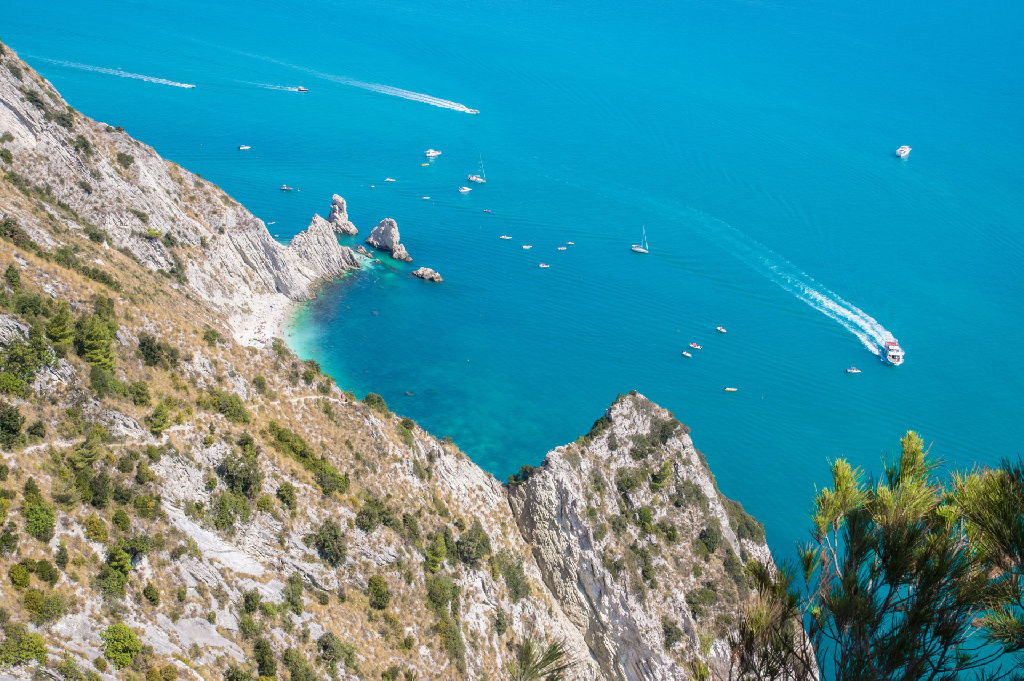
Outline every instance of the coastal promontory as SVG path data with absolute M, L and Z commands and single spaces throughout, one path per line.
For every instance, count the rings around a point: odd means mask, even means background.
M 82 116 L 10 49 L 0 45 L 0 308 L 0 627 L 0 667 L 15 678 L 246 679 L 501 679 L 521 649 L 562 646 L 568 679 L 688 679 L 728 673 L 734 625 L 754 596 L 741 567 L 749 561 L 771 562 L 761 526 L 717 489 L 708 460 L 693 447 L 686 425 L 638 393 L 618 396 L 607 410 L 598 401 L 593 428 L 574 442 L 531 456 L 539 467 L 525 466 L 505 483 L 479 467 L 450 439 L 432 434 L 370 392 L 361 400 L 327 375 L 317 360 L 299 357 L 280 339 L 281 320 L 291 303 L 311 297 L 319 282 L 359 266 L 360 258 L 337 242 L 337 226 L 347 221 L 344 202 L 336 195 L 329 220 L 317 220 L 285 246 L 272 239 L 264 224 L 219 187 L 162 157 L 123 130 Z M 375 227 L 367 243 L 408 261 L 393 219 Z

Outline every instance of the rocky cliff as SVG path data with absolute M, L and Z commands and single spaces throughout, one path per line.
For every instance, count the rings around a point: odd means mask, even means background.
M 478 467 L 447 438 L 439 438 L 393 412 L 376 394 L 359 401 L 278 341 L 246 348 L 231 338 L 258 302 L 305 299 L 317 280 L 359 265 L 355 255 L 335 240 L 336 226 L 346 222 L 343 200 L 285 247 L 272 240 L 261 222 L 212 185 L 119 131 L 77 114 L 8 47 L 0 51 L 0 271 L 0 597 L 0 668 L 26 679 L 38 670 L 55 678 L 250 678 L 287 672 L 289 678 L 507 678 L 506 667 L 526 642 L 563 645 L 571 679 L 680 679 L 728 673 L 728 634 L 749 596 L 743 561 L 770 560 L 759 524 L 719 493 L 703 456 L 694 449 L 685 426 L 638 394 L 619 397 L 588 434 L 549 453 L 540 468 L 525 467 L 505 485 Z

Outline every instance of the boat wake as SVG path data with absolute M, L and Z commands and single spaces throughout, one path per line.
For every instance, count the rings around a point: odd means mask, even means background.
M 141 80 L 147 82 L 166 85 L 183 88 L 195 88 L 194 84 L 183 83 L 161 78 L 128 72 L 118 69 L 114 69 L 61 60 L 47 58 L 30 55 L 26 55 L 33 59 L 61 66 L 98 73 L 126 78 Z
M 894 340 L 894 336 L 869 314 L 847 301 L 777 254 L 729 225 L 704 214 L 694 211 L 714 235 L 728 242 L 727 251 L 800 300 L 834 320 L 857 337 L 865 347 L 875 355 L 880 355 L 880 349 L 887 340 Z
M 381 94 L 392 96 L 465 113 L 477 113 L 479 112 L 460 103 L 426 94 L 382 84 L 366 82 L 351 78 L 327 73 L 264 56 L 244 53 L 248 56 L 305 72 L 317 77 L 340 84 L 358 88 Z
M 279 91 L 300 92 L 299 86 L 287 86 L 263 83 L 244 81 L 236 81 L 238 82 L 266 89 Z

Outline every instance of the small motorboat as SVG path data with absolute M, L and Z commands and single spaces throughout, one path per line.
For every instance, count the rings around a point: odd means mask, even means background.
M 697 349 L 702 349 L 702 346 L 694 342 L 692 342 L 688 345 L 692 348 Z
M 860 370 L 855 367 L 851 367 L 847 369 L 846 368 L 846 373 L 861 373 L 861 370 Z
M 241 145 L 237 148 L 240 150 L 249 150 L 251 147 L 248 145 Z
M 498 237 L 503 240 L 511 240 L 512 237 L 505 235 Z
M 544 268 L 549 268 L 549 265 L 548 265 L 544 263 L 540 263 L 539 267 Z
M 427 149 L 424 155 L 429 158 L 435 158 L 443 153 L 440 151 L 431 149 Z
M 724 327 L 720 326 L 716 327 L 716 330 L 721 333 L 726 333 L 727 331 Z
M 727 392 L 736 392 L 737 390 L 737 388 L 727 388 L 729 387 L 723 389 Z
M 574 242 L 570 241 L 567 241 L 566 244 L 569 245 L 574 245 Z
M 422 163 L 421 166 L 428 166 L 431 164 L 429 163 Z
M 298 86 L 297 89 L 298 92 L 308 92 L 308 88 L 302 86 Z
M 692 354 L 689 352 L 684 350 L 683 352 L 682 350 L 682 355 L 688 357 L 692 357 Z
M 897 156 L 904 159 L 908 157 L 912 149 L 909 145 L 903 145 L 898 148 L 896 152 L 895 152 Z
M 285 191 L 292 191 L 293 188 L 283 184 L 280 188 L 280 190 Z
M 489 213 L 492 211 L 489 209 L 483 209 L 483 211 L 481 212 Z
M 480 175 L 475 174 L 471 174 L 467 177 L 469 181 L 482 184 L 486 183 L 486 179 L 485 179 Z
M 562 251 L 564 251 L 568 249 L 564 246 L 560 246 L 562 247 L 557 247 L 557 250 Z
M 270 225 L 276 224 L 276 221 L 272 221 L 265 224 Z
M 468 109 L 467 108 L 466 113 L 471 114 L 479 114 L 479 110 L 475 109 Z
M 459 187 L 458 191 L 463 194 L 468 194 L 472 189 L 468 187 L 462 186 L 463 187 Z
M 393 178 L 385 178 L 384 182 L 394 182 L 397 181 Z
M 429 200 L 431 198 L 428 196 L 422 196 L 424 197 L 420 197 L 425 200 Z
M 521 247 L 525 250 L 531 249 L 532 247 L 532 245 L 524 245 Z

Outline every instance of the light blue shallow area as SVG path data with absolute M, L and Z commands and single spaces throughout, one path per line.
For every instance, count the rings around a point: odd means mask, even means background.
M 1024 255 L 1022 192 L 1022 5 L 1008 2 L 744 2 L 725 0 L 646 3 L 434 0 L 367 2 L 17 3 L 6 9 L 0 37 L 47 76 L 78 109 L 154 145 L 159 152 L 217 183 L 265 220 L 285 242 L 341 193 L 362 238 L 383 217 L 395 217 L 414 264 L 390 261 L 326 287 L 301 312 L 291 342 L 359 395 L 372 390 L 435 434 L 451 436 L 481 465 L 501 478 L 586 431 L 617 393 L 637 389 L 687 422 L 725 492 L 765 522 L 774 549 L 786 557 L 805 535 L 814 488 L 827 483 L 827 459 L 843 456 L 875 472 L 906 429 L 917 429 L 948 464 L 992 463 L 1021 452 Z M 885 366 L 835 316 L 870 340 L 885 328 L 908 352 L 904 367 Z M 193 90 L 68 66 L 69 62 L 197 85 Z M 482 154 L 489 183 L 458 194 Z M 442 272 L 442 286 L 409 277 L 422 264 Z M 648 256 L 630 252 L 645 225 L 650 243 Z M 432 165 L 421 167 L 428 146 L 444 151 Z M 679 354 L 693 340 L 704 347 L 688 359 Z M 901 143 L 914 147 L 907 161 L 893 157 Z M 474 117 L 442 99 L 482 111 Z

